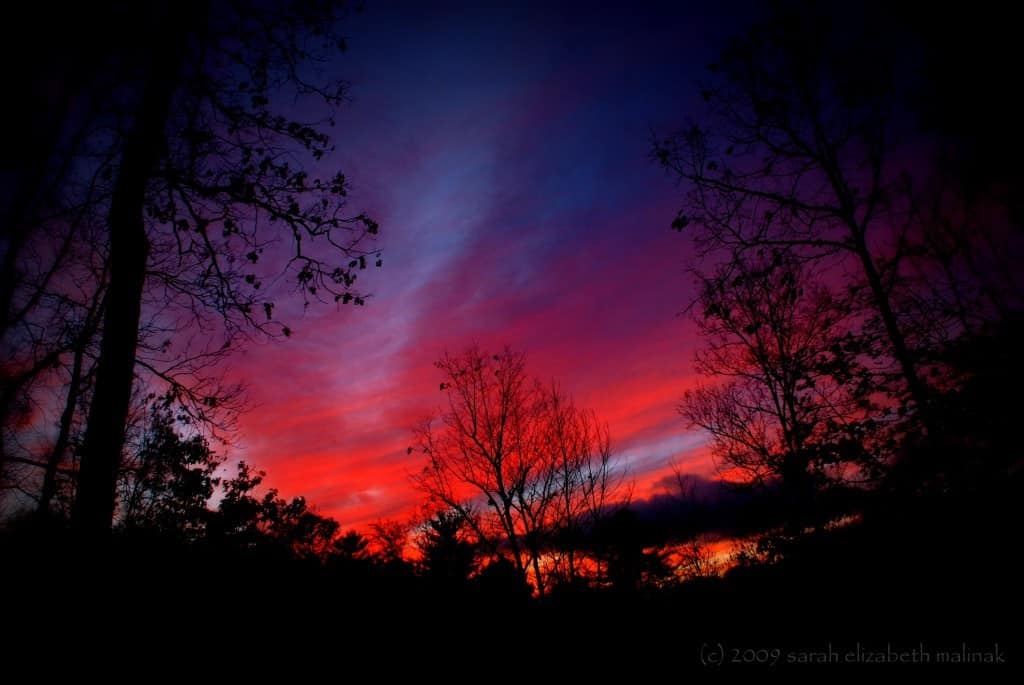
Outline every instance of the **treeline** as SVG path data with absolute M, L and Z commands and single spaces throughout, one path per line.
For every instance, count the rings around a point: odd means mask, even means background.
M 229 467 L 185 416 L 175 414 L 173 400 L 158 398 L 150 407 L 142 428 L 129 438 L 130 450 L 120 466 L 112 537 L 104 546 L 77 535 L 72 525 L 73 496 L 59 493 L 46 516 L 30 510 L 7 521 L 2 540 L 11 560 L 5 571 L 19 574 L 27 568 L 45 578 L 63 567 L 51 558 L 80 554 L 109 569 L 113 585 L 139 572 L 164 576 L 168 571 L 203 563 L 222 573 L 239 573 L 238 583 L 272 584 L 271 594 L 292 592 L 288 582 L 321 584 L 331 579 L 337 593 L 386 597 L 411 593 L 459 602 L 478 596 L 501 602 L 525 602 L 538 591 L 606 587 L 634 591 L 647 569 L 633 514 L 623 508 L 625 501 L 610 498 L 620 480 L 607 472 L 598 480 L 596 468 L 608 469 L 608 453 L 591 454 L 589 441 L 562 444 L 561 460 L 548 462 L 546 472 L 538 460 L 520 463 L 522 487 L 509 484 L 509 509 L 534 506 L 531 529 L 514 514 L 510 537 L 506 537 L 499 521 L 457 505 L 426 499 L 423 511 L 433 512 L 413 521 L 380 520 L 365 531 L 343 530 L 338 522 L 313 510 L 302 496 L 288 500 L 263 485 L 266 474 L 241 461 Z M 587 417 L 574 427 L 595 427 L 590 416 L 559 404 L 559 417 Z M 508 353 L 499 359 L 515 365 L 520 358 Z M 517 461 L 516 448 L 509 447 L 509 462 Z M 529 572 L 543 567 L 539 582 Z M 572 432 L 578 440 L 591 435 Z M 538 511 L 550 506 L 543 519 Z

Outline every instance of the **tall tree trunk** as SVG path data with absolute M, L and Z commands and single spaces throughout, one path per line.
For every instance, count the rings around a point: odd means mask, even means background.
M 815 119 L 816 141 L 820 151 L 820 163 L 828 178 L 841 209 L 841 215 L 853 241 L 853 249 L 860 261 L 878 313 L 881 318 L 894 355 L 925 430 L 930 432 L 933 427 L 929 419 L 930 414 L 927 399 L 927 389 L 922 381 L 891 302 L 868 246 L 866 235 L 867 226 L 858 221 L 856 214 L 856 197 L 837 160 L 838 156 L 835 146 L 829 142 L 820 120 Z
M 84 361 L 86 348 L 95 331 L 95 325 L 87 323 L 78 341 L 74 351 L 72 367 L 65 400 L 65 405 L 61 416 L 58 435 L 47 461 L 36 512 L 38 517 L 43 518 L 49 515 L 51 503 L 57 491 L 57 475 L 63 458 L 68 446 L 77 403 L 80 397 L 84 373 Z M 101 316 L 102 303 L 99 310 L 96 317 Z
M 907 345 L 906 340 L 879 274 L 862 235 L 858 233 L 857 237 L 859 241 L 857 253 L 862 264 L 876 307 L 886 331 L 895 358 L 900 367 L 901 373 L 907 385 L 907 389 L 918 411 L 924 427 L 930 431 L 933 427 L 928 420 L 930 414 L 927 402 L 927 392 L 924 384 L 921 380 L 914 360 Z
M 36 512 L 38 517 L 45 518 L 50 512 L 50 506 L 57 489 L 57 475 L 60 469 L 60 465 L 68 446 L 77 403 L 80 397 L 85 373 L 85 356 L 87 348 L 96 332 L 104 311 L 106 298 L 106 289 L 101 284 L 82 328 L 75 340 L 72 367 L 68 385 L 64 408 L 61 416 L 58 435 L 47 461 Z M 102 280 L 106 280 L 106 268 Z
M 71 376 L 67 391 L 65 405 L 61 418 L 58 436 L 47 460 L 36 513 L 39 518 L 46 518 L 50 512 L 50 506 L 57 489 L 57 477 L 59 466 L 69 443 L 71 426 L 74 418 L 75 409 L 79 395 L 83 371 L 84 351 L 84 345 L 80 345 L 75 351 Z
M 144 216 L 146 189 L 154 168 L 166 146 L 166 126 L 184 52 L 185 41 L 184 26 L 180 16 L 156 17 L 164 28 L 153 46 L 153 60 L 144 93 L 123 149 L 109 215 L 110 247 L 110 280 L 95 384 L 82 451 L 74 518 L 77 528 L 87 535 L 102 535 L 109 531 L 116 497 L 116 481 L 125 435 L 125 426 L 132 391 L 144 280 L 149 252 Z M 184 8 L 169 9 L 169 15 L 179 14 Z

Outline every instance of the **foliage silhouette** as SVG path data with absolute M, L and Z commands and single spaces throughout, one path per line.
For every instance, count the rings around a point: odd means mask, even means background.
M 416 543 L 422 559 L 420 564 L 424 577 L 444 594 L 457 594 L 466 590 L 470 579 L 477 567 L 477 546 L 468 540 L 465 530 L 467 523 L 461 512 L 452 510 L 442 510 L 430 517 L 422 527 L 419 538 Z
M 47 512 L 74 433 L 76 519 L 82 530 L 97 535 L 110 528 L 119 464 L 134 391 L 167 393 L 198 423 L 221 429 L 238 405 L 238 389 L 219 383 L 218 362 L 242 339 L 253 336 L 288 337 L 292 330 L 274 314 L 282 283 L 290 280 L 303 303 L 364 304 L 366 296 L 355 287 L 358 274 L 381 259 L 372 246 L 379 225 L 364 214 L 347 210 L 348 182 L 343 172 L 323 168 L 332 148 L 328 132 L 345 90 L 331 73 L 345 45 L 339 30 L 349 11 L 339 1 L 319 0 L 299 8 L 287 2 L 217 2 L 156 3 L 122 9 L 132 35 L 110 35 L 111 8 L 98 8 L 84 23 L 110 39 L 83 46 L 86 58 L 71 66 L 80 56 L 57 50 L 51 68 L 67 100 L 38 128 L 41 159 L 18 176 L 3 215 L 11 239 L 3 242 L 4 275 L 0 284 L 0 344 L 16 370 L 0 394 L 3 435 L 17 431 L 18 402 L 39 400 L 54 364 L 66 365 L 71 381 L 65 397 L 68 410 L 49 458 L 19 457 L 18 466 L 44 469 L 39 511 Z M 10 471 L 12 451 L 4 446 L 0 466 Z M 11 478 L 31 496 L 32 478 Z

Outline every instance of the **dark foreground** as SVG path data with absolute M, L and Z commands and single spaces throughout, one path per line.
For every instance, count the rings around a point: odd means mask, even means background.
M 562 591 L 540 602 L 495 583 L 448 591 L 414 575 L 375 573 L 266 555 L 116 538 L 103 546 L 74 545 L 71 536 L 8 534 L 4 540 L 3 589 L 8 655 L 23 655 L 55 649 L 80 667 L 135 663 L 147 668 L 187 670 L 212 657 L 211 668 L 241 673 L 279 665 L 294 670 L 329 668 L 346 681 L 356 668 L 390 672 L 447 673 L 459 681 L 523 671 L 548 679 L 556 673 L 674 673 L 697 670 L 875 667 L 900 661 L 904 666 L 960 664 L 980 672 L 1019 665 L 1024 659 L 1019 628 L 1022 600 L 1016 549 L 1021 522 L 1019 499 L 1004 496 L 887 508 L 866 513 L 862 523 L 798 540 L 774 566 L 736 568 L 723 578 L 701 580 L 663 589 Z

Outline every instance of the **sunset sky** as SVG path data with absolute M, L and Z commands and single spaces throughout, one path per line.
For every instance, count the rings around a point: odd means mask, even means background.
M 689 298 L 685 239 L 668 227 L 679 203 L 677 187 L 649 158 L 651 132 L 678 128 L 695 108 L 699 80 L 721 41 L 745 22 L 742 8 L 719 3 L 713 9 L 657 8 L 580 9 L 527 7 L 518 2 L 451 5 L 441 10 L 377 0 L 349 24 L 349 52 L 337 65 L 351 87 L 351 101 L 339 118 L 334 159 L 352 181 L 352 209 L 372 214 L 380 223 L 385 264 L 362 283 L 373 295 L 365 308 L 312 308 L 294 323 L 290 341 L 255 347 L 235 359 L 234 372 L 246 380 L 254 408 L 241 419 L 238 444 L 229 451 L 269 471 L 268 483 L 287 496 L 301 495 L 346 526 L 360 527 L 380 517 L 407 517 L 418 500 L 407 479 L 422 464 L 407 452 L 413 426 L 437 409 L 442 399 L 434 359 L 476 342 L 489 351 L 508 345 L 526 352 L 531 373 L 558 380 L 576 399 L 608 421 L 617 452 L 627 461 L 641 497 L 655 491 L 670 459 L 701 475 L 711 471 L 699 434 L 688 431 L 674 407 L 692 377 L 693 329 L 680 313 Z

